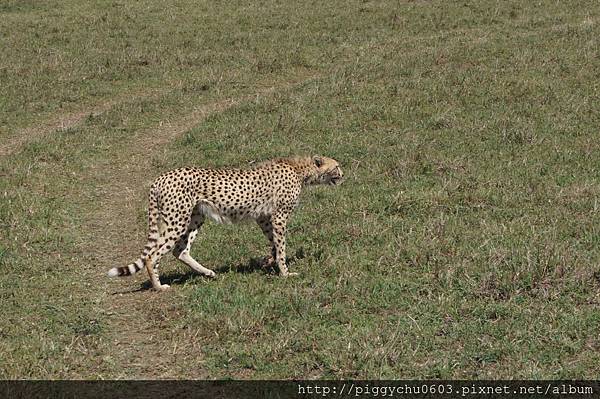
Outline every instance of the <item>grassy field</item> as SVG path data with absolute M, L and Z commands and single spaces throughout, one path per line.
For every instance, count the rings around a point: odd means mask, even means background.
M 597 378 L 600 374 L 600 142 L 597 137 L 600 123 L 600 9 L 595 1 L 554 2 L 496 1 L 467 2 L 427 1 L 262 2 L 122 1 L 6 1 L 0 4 L 0 226 L 0 378 L 257 378 Z M 318 153 L 339 159 L 347 179 L 341 187 L 307 189 L 289 228 L 288 262 L 299 277 L 283 279 L 255 268 L 255 260 L 268 253 L 267 244 L 256 225 L 206 225 L 194 244 L 193 257 L 220 274 L 215 280 L 204 279 L 170 257 L 161 264 L 163 280 L 173 288 L 164 294 L 150 291 L 144 272 L 132 279 L 108 280 L 106 270 L 136 260 L 145 242 L 146 191 L 155 175 L 178 166 L 242 166 L 272 157 Z

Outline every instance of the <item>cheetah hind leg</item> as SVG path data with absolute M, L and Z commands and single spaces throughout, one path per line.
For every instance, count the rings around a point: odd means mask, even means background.
M 176 242 L 183 232 L 183 227 L 173 229 L 171 237 L 161 237 L 155 248 L 148 254 L 146 259 L 144 260 L 146 268 L 149 274 L 153 288 L 158 291 L 165 291 L 171 287 L 167 284 L 161 284 L 159 277 L 158 270 L 159 263 L 161 259 L 166 253 L 170 252 Z
M 167 284 L 161 284 L 157 270 L 157 267 L 155 268 L 149 256 L 143 261 L 150 277 L 153 288 L 157 291 L 165 291 L 171 287 Z
M 197 236 L 198 230 L 204 222 L 204 216 L 195 212 L 186 232 L 177 242 L 173 251 L 174 256 L 198 273 L 211 277 L 215 277 L 215 272 L 203 266 L 190 256 L 190 252 L 191 246 Z

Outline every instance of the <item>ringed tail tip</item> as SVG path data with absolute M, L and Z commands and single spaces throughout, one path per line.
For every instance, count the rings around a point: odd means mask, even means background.
M 117 267 L 114 267 L 110 269 L 107 274 L 109 278 L 110 277 L 115 277 L 119 275 L 119 271 Z

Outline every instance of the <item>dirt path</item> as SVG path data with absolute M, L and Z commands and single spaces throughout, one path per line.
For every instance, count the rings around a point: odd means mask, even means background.
M 164 94 L 166 89 L 145 89 L 127 91 L 109 99 L 63 114 L 49 116 L 39 121 L 35 125 L 20 130 L 14 133 L 11 137 L 4 141 L 0 147 L 0 157 L 9 155 L 17 151 L 26 144 L 40 137 L 50 134 L 54 132 L 69 129 L 78 126 L 90 115 L 96 116 L 106 112 L 116 105 L 139 98 L 154 98 Z
M 148 279 L 144 272 L 131 279 L 109 279 L 105 273 L 110 267 L 127 264 L 136 258 L 144 245 L 146 232 L 137 230 L 135 220 L 140 198 L 144 198 L 147 187 L 155 176 L 149 174 L 152 156 L 159 153 L 171 141 L 200 123 L 208 116 L 224 111 L 241 103 L 289 89 L 314 78 L 314 76 L 301 76 L 289 81 L 279 82 L 238 98 L 230 98 L 200 106 L 171 124 L 158 126 L 138 133 L 122 150 L 117 149 L 112 157 L 97 164 L 88 173 L 92 176 L 103 176 L 100 184 L 95 187 L 95 196 L 98 200 L 96 211 L 88 216 L 82 229 L 91 235 L 85 240 L 94 248 L 82 248 L 89 262 L 88 278 L 99 294 L 100 311 L 107 316 L 108 324 L 105 328 L 110 340 L 99 346 L 99 355 L 106 364 L 115 366 L 101 377 L 108 378 L 210 378 L 203 370 L 182 368 L 186 357 L 199 357 L 199 348 L 193 337 L 193 332 L 183 329 L 172 330 L 174 325 L 173 321 L 181 318 L 181 301 L 176 287 L 164 293 L 157 293 L 150 290 L 139 290 L 140 283 Z

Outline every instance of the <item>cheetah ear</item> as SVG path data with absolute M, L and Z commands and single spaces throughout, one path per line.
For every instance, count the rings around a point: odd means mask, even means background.
M 313 159 L 313 163 L 319 168 L 323 165 L 324 161 L 323 161 L 322 157 L 318 156 L 314 156 Z

